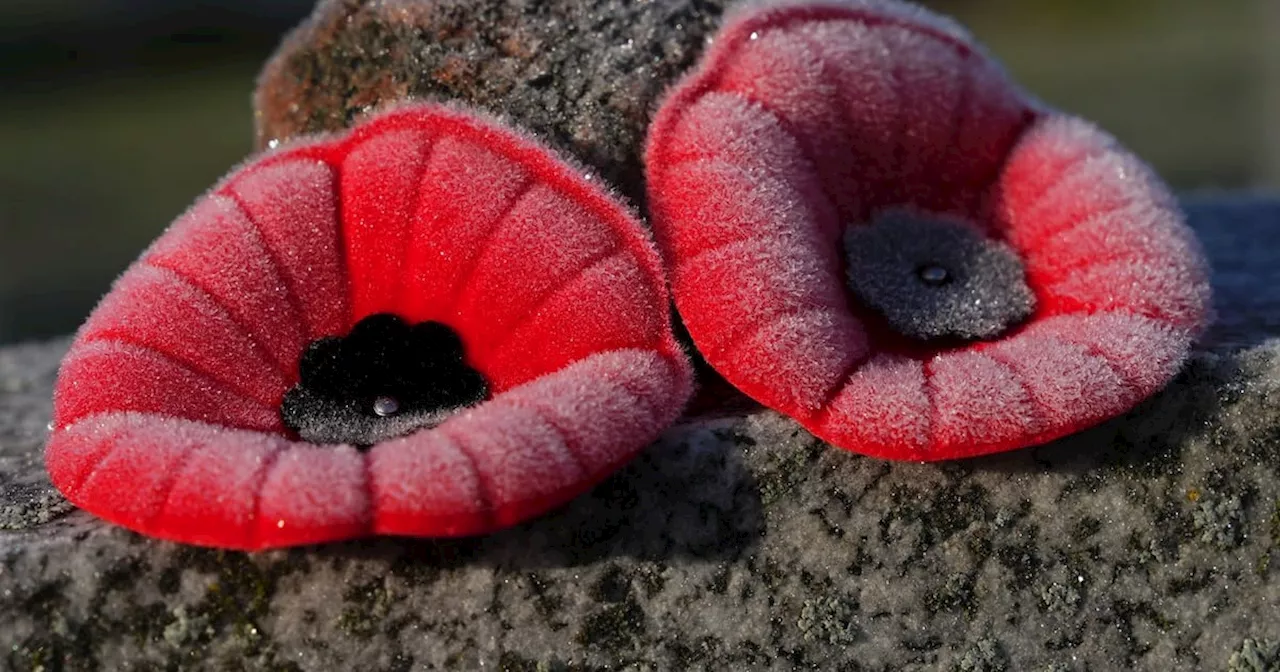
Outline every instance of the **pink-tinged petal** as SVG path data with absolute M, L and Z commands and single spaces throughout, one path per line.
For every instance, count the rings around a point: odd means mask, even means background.
M 618 249 L 618 241 L 609 229 L 599 226 L 596 216 L 548 185 L 538 184 L 525 194 L 484 243 L 484 249 L 460 294 L 455 317 L 451 320 L 467 344 L 469 354 L 483 372 L 508 332 L 536 309 L 546 298 L 593 264 L 608 257 Z
M 407 129 L 373 136 L 350 149 L 341 166 L 341 198 L 343 233 L 350 284 L 353 322 L 374 313 L 395 312 L 401 305 L 400 289 L 409 239 L 418 211 L 420 190 L 430 157 L 431 139 L 426 130 Z
M 933 459 L 930 454 L 932 437 L 930 424 L 933 409 L 928 392 L 923 362 L 915 359 L 885 354 L 878 354 L 852 372 L 813 429 L 819 435 L 833 443 L 865 454 L 892 459 L 916 460 Z
M 844 305 L 844 290 L 839 281 L 839 265 L 832 246 L 822 246 L 818 242 L 781 237 L 765 237 L 727 246 L 686 260 L 675 269 L 673 283 L 680 310 L 696 342 L 705 354 L 715 358 L 762 322 L 784 313 L 810 308 L 836 308 Z
M 933 451 L 949 457 L 976 455 L 1006 448 L 1029 436 L 1034 436 L 1044 430 L 1044 422 L 1023 384 L 1008 366 L 981 353 L 969 351 L 955 351 L 938 355 L 928 362 L 926 370 L 933 408 Z
M 417 208 L 405 257 L 401 312 L 410 321 L 440 320 L 449 321 L 457 301 L 457 294 L 499 223 L 533 184 L 526 170 L 512 160 L 468 139 L 445 136 L 436 141 L 429 163 L 418 188 Z
M 371 449 L 369 459 L 370 485 L 374 511 L 374 533 L 428 536 L 460 536 L 483 533 L 493 529 L 494 522 L 482 481 L 471 458 L 452 440 L 442 432 L 426 431 L 379 444 Z
M 217 381 L 204 372 L 149 348 L 120 342 L 102 341 L 74 344 L 62 364 L 54 394 L 54 427 L 64 427 L 84 417 L 105 412 L 130 411 L 159 414 L 239 428 L 271 432 L 282 431 L 278 413 L 275 408 L 241 395 Z
M 967 88 L 960 107 L 954 135 L 945 164 L 939 171 L 939 175 L 960 176 L 945 180 L 959 182 L 952 192 L 952 204 L 938 208 L 943 212 L 977 215 L 988 228 L 997 228 L 983 209 L 990 192 L 999 177 L 1011 150 L 1038 114 L 1026 101 L 1023 94 L 1007 77 L 1000 65 L 992 60 L 970 56 Z
M 815 46 L 827 77 L 837 94 L 831 103 L 839 107 L 839 132 L 848 138 L 848 155 L 833 154 L 818 167 L 824 173 L 849 175 L 843 189 L 857 196 L 856 210 L 847 203 L 841 213 L 850 221 L 862 221 L 876 209 L 902 200 L 896 177 L 900 164 L 898 152 L 906 122 L 903 92 L 893 77 L 897 55 L 887 49 L 883 27 L 869 24 L 850 15 L 840 19 L 800 21 L 782 28 L 809 38 Z
M 294 443 L 279 453 L 270 464 L 260 486 L 254 547 L 271 547 L 306 544 L 363 536 L 370 530 L 372 515 L 364 456 L 351 446 L 322 446 Z
M 278 455 L 290 445 L 284 438 L 255 432 L 235 431 L 187 421 L 164 420 L 153 422 L 127 436 L 125 440 L 158 443 L 172 441 L 175 434 L 192 446 L 179 471 L 173 475 L 173 482 L 162 508 L 144 531 L 159 537 L 197 544 L 249 549 L 261 546 L 256 539 L 258 493 L 267 469 Z
M 537 411 L 510 403 L 501 397 L 451 419 L 439 428 L 473 463 L 483 501 L 487 503 L 494 527 L 505 527 L 543 512 L 577 495 L 588 483 L 586 473 L 556 427 L 544 420 Z
M 657 232 L 659 240 L 674 266 L 685 260 L 706 255 L 730 246 L 743 244 L 770 236 L 781 237 L 808 234 L 811 212 L 792 184 L 763 175 L 747 172 L 721 161 L 689 162 L 671 169 L 662 195 L 651 205 L 655 212 L 678 213 L 680 221 L 703 221 L 705 226 L 665 229 Z
M 113 440 L 114 447 L 92 470 L 76 493 L 77 501 L 90 503 L 95 513 L 113 522 L 141 531 L 148 531 L 152 522 L 162 509 L 177 475 L 185 461 L 196 447 L 187 437 L 164 434 L 159 437 L 138 431 L 134 420 L 137 416 L 124 416 L 126 424 L 121 434 Z
M 1090 426 L 1128 410 L 1134 401 L 1130 388 L 1103 357 L 1089 353 L 1086 347 L 1052 338 L 1023 334 L 994 345 L 982 352 L 1011 368 L 1032 399 L 1040 417 L 1047 422 L 1054 434 L 1064 435 Z
M 1142 316 L 1117 312 L 1088 315 L 1072 315 L 1046 318 L 1030 326 L 1024 333 L 1028 335 L 1040 335 L 1075 344 L 1105 359 L 1133 390 L 1132 404 L 1159 390 L 1180 371 L 1191 344 L 1192 337 L 1188 332 Z
M 687 362 L 674 362 L 649 350 L 625 350 L 592 355 L 552 374 L 506 392 L 496 400 L 448 423 L 437 431 L 423 432 L 375 446 L 370 454 L 371 488 L 375 505 L 375 532 L 452 537 L 483 532 L 536 515 L 577 495 L 627 461 L 678 416 L 689 386 Z
M 150 535 L 193 543 L 251 549 L 257 487 L 264 464 L 287 442 L 282 438 L 260 433 L 235 430 L 163 416 L 123 412 L 89 417 L 56 434 L 45 455 L 56 485 L 76 504 L 90 507 L 98 515 Z
M 552 375 L 544 377 L 512 390 L 503 397 L 506 403 L 531 409 L 556 428 L 590 482 L 603 478 L 632 457 L 678 417 L 691 389 L 690 368 L 683 356 L 671 357 L 649 350 L 620 350 L 591 355 Z
M 81 487 L 94 470 L 116 447 L 118 437 L 125 432 L 126 426 L 117 419 L 125 414 L 107 414 L 87 418 L 67 427 L 58 429 L 52 433 L 45 449 L 45 463 L 52 482 L 67 498 L 76 503 L 83 501 L 79 494 Z
M 1047 239 L 1089 219 L 1136 207 L 1163 207 L 1174 213 L 1177 207 L 1172 196 L 1150 169 L 1138 158 L 1118 147 L 1112 138 L 1087 122 L 1058 116 L 1049 116 L 1035 122 L 1012 150 L 992 194 L 998 224 L 1006 233 L 1009 242 L 1021 250 L 1041 249 Z
M 758 323 L 755 330 L 727 347 L 722 356 L 723 365 L 737 373 L 737 384 L 741 389 L 770 406 L 790 408 L 799 418 L 817 412 L 829 399 L 850 369 L 868 356 L 869 344 L 861 325 L 843 310 L 819 307 L 774 315 Z
M 920 5 L 900 0 L 837 0 L 830 2 L 813 3 L 807 0 L 778 0 L 776 4 L 781 7 L 809 8 L 814 16 L 829 16 L 838 12 L 855 12 L 862 20 L 874 25 L 885 25 L 904 26 L 941 40 L 952 42 L 961 48 L 976 49 L 973 38 L 961 24 L 946 16 L 932 11 Z
M 695 104 L 696 112 L 680 118 L 681 128 L 672 135 L 671 143 L 663 150 L 665 170 L 649 177 L 662 183 L 651 188 L 651 209 L 657 217 L 674 221 L 700 222 L 701 226 L 667 227 L 655 231 L 669 258 L 699 255 L 704 251 L 761 235 L 817 230 L 833 240 L 838 239 L 840 219 L 832 208 L 815 173 L 793 137 L 768 113 L 734 96 L 710 93 Z
M 269 257 L 279 268 L 293 303 L 297 306 L 310 339 L 342 333 L 349 326 L 348 287 L 340 237 L 336 170 L 316 159 L 301 157 L 296 159 L 265 162 L 261 167 L 252 165 L 239 173 L 224 186 L 222 191 L 234 197 L 258 231 L 268 249 Z
M 207 374 L 216 381 L 266 405 L 277 405 L 288 386 L 285 378 L 255 341 L 225 308 L 206 293 L 171 271 L 146 265 L 136 265 L 123 274 L 80 331 L 80 342 L 104 340 L 122 341 L 157 351 Z M 191 332 L 201 333 L 202 340 L 192 339 Z
M 1191 263 L 1157 267 L 1138 261 L 1120 260 L 1074 270 L 1043 290 L 1046 314 L 1117 312 L 1132 312 L 1165 322 L 1175 327 L 1194 332 L 1203 326 L 1209 303 L 1209 286 L 1198 265 Z
M 696 72 L 680 84 L 659 113 L 652 130 L 648 156 L 649 165 L 675 165 L 702 133 L 690 133 L 707 114 L 699 109 L 707 99 L 728 94 L 766 110 L 796 145 L 845 220 L 859 221 L 875 209 L 908 202 L 925 209 L 970 214 L 1032 110 L 998 66 L 977 48 L 962 29 L 935 16 L 889 4 L 848 2 L 825 4 L 776 3 L 745 14 L 722 29 Z M 730 143 L 734 135 L 718 133 L 701 144 Z M 737 153 L 728 148 L 712 154 L 723 157 Z
M 141 262 L 172 271 L 207 293 L 249 330 L 256 341 L 267 349 L 282 371 L 295 372 L 298 356 L 307 340 L 301 318 L 289 297 L 289 290 L 256 231 L 235 202 L 227 197 L 213 195 L 197 203 L 159 238 L 143 256 Z M 198 341 L 206 336 L 187 332 Z
M 1060 182 L 1071 171 L 1087 160 L 1109 155 L 1121 150 L 1115 140 L 1090 123 L 1078 118 L 1060 114 L 1048 114 L 1029 126 L 1007 154 L 1007 160 L 991 195 L 996 217 L 1005 221 L 1007 227 L 1014 222 L 1012 214 L 1024 212 L 1035 206 L 1049 190 Z M 1029 222 L 1021 221 L 1021 226 L 1027 226 Z M 1036 227 L 1040 223 L 1029 223 Z
M 946 166 L 957 170 L 944 172 L 943 168 L 957 130 L 957 122 L 969 68 L 967 51 L 958 51 L 956 46 L 909 28 L 885 27 L 879 30 L 881 40 L 889 53 L 902 54 L 889 73 L 899 97 L 900 112 L 898 140 L 895 149 L 897 168 L 891 181 L 898 203 L 906 203 L 925 210 L 943 211 L 956 200 L 955 189 L 969 173 L 966 166 Z
M 777 29 L 758 34 L 750 49 L 743 50 L 736 59 L 727 62 L 714 93 L 708 93 L 693 105 L 683 121 L 684 127 L 675 134 L 675 147 L 696 142 L 704 153 L 742 168 L 754 169 L 757 165 L 771 172 L 795 177 L 805 172 L 815 172 L 820 189 L 808 191 L 808 198 L 828 200 L 844 218 L 855 217 L 866 211 L 867 195 L 859 192 L 859 166 L 848 159 L 858 150 L 849 131 L 837 83 L 828 78 L 823 56 L 806 33 Z M 732 113 L 744 109 L 753 110 L 764 133 L 745 125 Z M 795 154 L 793 167 L 769 158 L 774 154 Z M 769 134 L 790 136 L 772 139 Z
M 1182 225 L 1182 217 L 1178 212 L 1161 204 L 1140 203 L 1133 206 L 1091 217 L 1072 227 L 1050 237 L 1039 247 L 1025 251 L 1028 275 L 1034 283 L 1043 286 L 1079 268 L 1122 260 L 1129 260 L 1149 266 L 1177 265 L 1187 271 L 1190 277 L 1205 276 L 1205 269 L 1199 267 L 1200 247 L 1190 229 Z

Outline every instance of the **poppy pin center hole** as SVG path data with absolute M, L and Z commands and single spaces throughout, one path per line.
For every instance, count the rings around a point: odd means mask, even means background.
M 949 283 L 952 278 L 950 271 L 944 266 L 937 264 L 924 264 L 917 269 L 918 276 L 924 284 L 935 287 L 942 286 Z
M 462 410 L 483 402 L 489 395 L 489 385 L 481 373 L 467 364 L 461 336 L 445 324 L 430 321 L 412 324 L 391 313 L 379 313 L 360 319 L 345 336 L 326 336 L 310 343 L 299 359 L 299 382 L 286 393 L 280 408 L 283 424 L 305 441 L 324 445 L 347 444 L 362 448 L 436 426 Z
M 400 403 L 395 397 L 385 395 L 377 397 L 374 401 L 373 406 L 374 413 L 380 417 L 388 417 L 397 414 L 400 409 Z
M 853 300 L 882 316 L 894 332 L 917 341 L 958 342 L 993 339 L 1033 315 L 1036 299 L 1026 280 L 1022 260 L 1017 251 L 973 222 L 945 214 L 892 209 L 877 214 L 868 222 L 857 222 L 847 227 L 842 240 L 846 262 L 846 282 Z

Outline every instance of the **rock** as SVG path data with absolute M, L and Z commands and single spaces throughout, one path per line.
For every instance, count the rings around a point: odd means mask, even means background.
M 1280 298 L 1273 229 L 1280 220 L 1280 198 L 1217 196 L 1189 199 L 1187 207 L 1215 265 L 1219 321 L 1182 375 L 1168 389 L 1123 418 L 1043 447 L 972 460 L 937 464 L 888 463 L 826 447 L 785 418 L 764 410 L 683 422 L 616 476 L 552 515 L 489 537 L 449 541 L 378 539 L 255 554 L 209 550 L 150 540 L 74 511 L 53 492 L 39 464 L 55 367 L 67 340 L 0 349 L 0 456 L 4 529 L 0 539 L 0 667 L 17 670 L 177 669 L 382 670 L 452 669 L 569 670 L 827 669 L 900 670 L 1275 669 L 1280 631 L 1280 360 Z
M 6 401 L 0 408 L 0 530 L 21 530 L 47 523 L 75 509 L 50 486 L 44 474 L 40 448 L 47 433 L 43 423 L 49 423 L 49 384 L 56 372 L 59 346 L 65 347 L 70 342 L 64 339 L 50 344 L 0 349 L 0 393 Z
M 650 114 L 666 87 L 693 64 L 723 11 L 724 0 L 438 0 L 430 3 L 419 0 L 322 0 L 309 20 L 294 31 L 264 68 L 254 97 L 258 148 L 302 134 L 341 129 L 377 106 L 405 98 L 461 101 L 501 116 L 591 167 L 636 204 L 644 203 L 640 149 Z

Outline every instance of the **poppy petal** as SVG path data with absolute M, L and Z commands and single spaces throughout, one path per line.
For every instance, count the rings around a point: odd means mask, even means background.
M 418 204 L 405 255 L 401 311 L 409 321 L 446 320 L 457 303 L 459 288 L 477 261 L 494 229 L 534 183 L 526 168 L 483 144 L 462 138 L 442 137 L 436 141 L 424 174 L 418 185 Z M 486 185 L 486 189 L 475 189 L 476 184 Z
M 1052 426 L 1076 426 L 1096 423 L 1125 411 L 1130 394 L 1128 386 L 1105 358 L 1091 353 L 1084 347 L 1057 339 L 1024 334 L 1021 338 L 1005 340 L 983 352 L 1010 368 L 1024 387 L 1038 414 Z
M 972 456 L 1048 441 L 1126 410 L 1170 380 L 1210 318 L 1207 272 L 1202 253 L 1169 192 L 1149 168 L 1094 126 L 1049 110 L 1026 95 L 960 26 L 917 6 L 894 0 L 844 0 L 818 3 L 787 1 L 752 5 L 729 18 L 693 72 L 671 91 L 650 128 L 645 157 L 653 226 L 671 272 L 674 300 L 699 351 L 729 382 L 840 447 L 886 458 L 933 460 Z M 951 292 L 981 291 L 982 300 L 1013 301 L 977 278 L 1026 278 L 1007 290 L 1035 297 L 998 328 L 909 336 L 896 331 L 903 326 L 848 285 L 841 244 L 867 240 L 843 232 L 884 220 L 895 212 L 927 221 L 957 222 L 981 234 L 974 247 L 1008 249 L 1009 272 L 983 274 L 902 256 L 902 277 Z M 922 289 L 920 306 L 936 306 L 943 290 Z
M 82 339 L 86 342 L 101 340 L 117 340 L 152 347 L 174 359 L 187 362 L 240 393 L 268 405 L 277 405 L 287 386 L 286 377 L 262 349 L 221 304 L 180 276 L 168 270 L 139 264 L 120 277 L 107 303 L 82 328 Z M 173 327 L 175 320 L 201 332 L 222 334 L 225 338 L 203 343 L 195 343 Z M 154 311 L 153 305 L 167 305 L 165 314 Z M 245 368 L 241 359 L 247 359 L 250 366 Z
M 461 287 L 453 321 L 468 344 L 475 360 L 483 363 L 494 357 L 496 348 L 519 322 L 533 312 L 548 296 L 596 263 L 614 253 L 616 243 L 609 231 L 592 225 L 590 213 L 582 211 L 576 204 L 546 185 L 537 185 L 526 192 L 491 232 L 475 265 Z M 497 373 L 494 386 L 502 388 L 523 382 Z
M 64 359 L 54 394 L 55 407 L 53 421 L 56 428 L 68 425 L 84 417 L 106 412 L 121 411 L 143 412 L 263 431 L 276 431 L 281 428 L 279 414 L 272 406 L 238 393 L 206 372 L 150 346 L 112 340 L 97 340 L 77 344 Z
M 344 137 L 314 140 L 273 152 L 236 171 L 174 224 L 115 285 L 83 327 L 62 365 L 55 395 L 55 428 L 45 453 L 52 480 L 73 502 L 111 521 L 150 535 L 196 544 L 252 549 L 312 543 L 379 533 L 448 536 L 483 533 L 536 516 L 584 491 L 630 459 L 678 415 L 691 392 L 690 365 L 672 333 L 660 258 L 638 220 L 591 179 L 531 140 L 469 112 L 421 104 L 379 114 Z M 383 373 L 405 370 L 379 358 L 422 354 L 382 342 L 373 324 L 390 323 L 440 346 L 441 363 L 419 362 L 415 371 L 463 371 L 485 380 L 477 405 L 446 409 L 454 415 L 370 447 L 294 441 L 282 423 L 281 405 L 307 365 L 332 363 L 323 356 L 353 329 L 363 330 L 353 351 Z M 308 370 L 309 384 L 329 383 L 346 369 Z M 400 403 L 379 397 L 377 415 L 395 416 Z
M 229 430 L 203 423 L 124 412 L 104 414 L 83 420 L 52 436 L 49 449 L 82 459 L 62 459 L 57 465 L 85 465 L 84 474 L 52 473 L 67 494 L 96 501 L 94 513 L 117 523 L 165 538 L 186 537 L 194 543 L 216 543 L 253 548 L 256 494 L 265 465 L 287 442 L 281 438 L 258 432 Z M 86 447 L 92 447 L 92 454 L 76 455 Z
M 876 355 L 852 372 L 817 421 L 820 433 L 837 446 L 856 446 L 866 454 L 901 456 L 905 459 L 923 459 L 931 448 L 933 405 L 929 394 L 924 362 L 914 358 L 882 354 Z
M 221 192 L 232 195 L 260 234 L 268 250 L 268 258 L 279 268 L 289 299 L 297 308 L 309 339 L 339 332 L 348 327 L 347 283 L 339 237 L 340 228 L 337 205 L 335 169 L 323 162 L 306 156 L 292 160 L 279 160 L 248 167 L 229 180 Z
M 284 448 L 269 465 L 258 488 L 255 538 L 254 545 L 258 547 L 273 547 L 304 544 L 368 535 L 371 525 L 371 506 L 368 495 L 366 459 L 364 455 L 351 446 L 320 446 L 302 443 L 293 443 Z
M 255 228 L 232 198 L 215 194 L 198 202 L 145 251 L 141 262 L 172 271 L 205 292 L 235 317 L 237 323 L 250 331 L 255 341 L 265 347 L 283 371 L 290 372 L 296 368 L 296 354 L 306 343 L 306 332 L 297 309 L 288 298 L 290 292 Z M 210 339 L 224 337 L 224 334 L 208 333 Z
M 934 419 L 931 450 L 952 457 L 962 456 L 975 446 L 1006 445 L 1043 431 L 1043 420 L 1027 391 L 1012 368 L 983 353 L 968 351 L 958 351 L 938 355 L 926 365 Z
M 378 313 L 394 312 L 400 305 L 399 287 L 418 200 L 402 196 L 419 191 L 431 156 L 432 139 L 421 129 L 406 129 L 370 137 L 351 149 L 343 162 L 341 192 L 343 235 L 351 280 L 353 321 Z
M 503 341 L 495 347 L 494 368 L 506 371 L 511 381 L 533 380 L 539 367 L 559 369 L 596 352 L 630 348 L 649 348 L 657 344 L 663 329 L 662 318 L 665 308 L 654 304 L 655 295 L 643 289 L 644 271 L 630 255 L 617 252 L 586 269 L 557 290 L 518 326 L 510 330 Z M 557 339 L 555 333 L 571 323 L 578 339 Z

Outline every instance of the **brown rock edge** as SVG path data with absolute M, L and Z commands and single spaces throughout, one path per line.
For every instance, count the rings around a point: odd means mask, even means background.
M 668 85 L 690 68 L 719 22 L 724 0 L 552 0 L 538 1 L 478 0 L 329 0 L 321 2 L 311 17 L 289 35 L 262 72 L 254 98 L 258 149 L 308 133 L 338 130 L 385 103 L 408 99 L 460 102 L 486 110 L 533 134 L 592 168 L 636 204 L 644 202 L 640 150 L 649 116 Z

